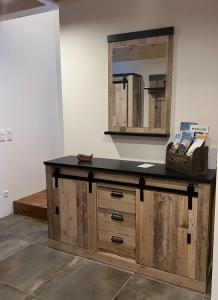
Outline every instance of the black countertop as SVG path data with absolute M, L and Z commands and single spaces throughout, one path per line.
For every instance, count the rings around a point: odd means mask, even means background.
M 82 169 L 96 171 L 100 171 L 122 173 L 142 176 L 151 177 L 170 179 L 185 180 L 196 182 L 209 183 L 215 179 L 216 175 L 216 169 L 209 169 L 207 175 L 203 176 L 192 177 L 173 171 L 166 169 L 166 164 L 158 164 L 150 163 L 154 165 L 154 166 L 147 168 L 136 167 L 139 165 L 145 163 L 141 161 L 133 161 L 121 160 L 98 158 L 93 158 L 92 162 L 78 162 L 77 156 L 68 156 L 60 158 L 44 162 L 45 165 L 49 165 L 63 167 L 69 167 L 78 169 Z

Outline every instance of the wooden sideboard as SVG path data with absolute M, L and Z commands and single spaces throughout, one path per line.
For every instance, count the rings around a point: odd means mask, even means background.
M 78 163 L 76 157 L 70 156 L 46 162 L 46 168 L 48 203 L 49 245 L 54 248 L 135 272 L 154 278 L 176 284 L 205 293 L 212 262 L 213 220 L 215 184 L 216 170 L 209 170 L 207 176 L 191 178 L 165 169 L 165 165 L 155 164 L 152 168 L 144 169 L 137 167 L 140 162 L 99 159 L 94 159 L 92 163 Z

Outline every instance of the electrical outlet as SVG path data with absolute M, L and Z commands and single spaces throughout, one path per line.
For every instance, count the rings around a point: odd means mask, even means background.
M 2 192 L 2 194 L 3 198 L 7 198 L 9 195 L 9 194 L 8 190 L 6 190 Z
M 4 129 L 0 129 L 0 142 L 5 142 L 6 141 L 5 130 Z
M 5 133 L 7 140 L 8 141 L 12 141 L 13 140 L 12 135 L 12 129 L 6 129 Z

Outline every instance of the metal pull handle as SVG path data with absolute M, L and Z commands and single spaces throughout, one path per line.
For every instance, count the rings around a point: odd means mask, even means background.
M 120 214 L 112 213 L 111 218 L 113 220 L 120 221 L 121 223 L 124 219 L 122 215 Z
M 113 236 L 112 235 L 111 241 L 115 243 L 120 244 L 124 243 L 123 239 L 119 237 Z
M 112 197 L 122 198 L 123 197 L 123 193 L 121 192 L 116 191 L 112 191 L 111 194 Z
M 191 244 L 191 234 L 189 232 L 187 235 L 187 244 Z
M 56 209 L 56 215 L 59 215 L 59 207 L 57 205 L 55 211 Z

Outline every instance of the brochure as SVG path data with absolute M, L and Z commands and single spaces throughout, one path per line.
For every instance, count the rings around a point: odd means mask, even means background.
M 186 131 L 190 131 L 191 126 L 193 125 L 197 125 L 197 123 L 193 122 L 181 122 L 180 125 L 180 130 L 181 132 Z
M 177 133 L 175 136 L 174 141 L 173 139 L 173 144 L 170 150 L 171 151 L 175 153 L 177 152 L 182 139 L 182 133 L 180 132 L 181 133 Z
M 186 154 L 186 155 L 190 157 L 192 156 L 194 151 L 199 147 L 203 146 L 206 140 L 207 136 L 206 134 L 197 134 L 196 133 L 195 138 L 192 144 L 188 150 Z
M 185 154 L 189 148 L 193 140 L 194 134 L 193 132 L 185 131 L 184 130 L 181 142 L 179 146 L 178 153 L 181 154 Z
M 197 134 L 204 134 L 208 135 L 209 133 L 209 127 L 207 126 L 195 125 L 191 125 L 190 127 L 190 131 L 194 132 L 195 134 L 199 133 Z

